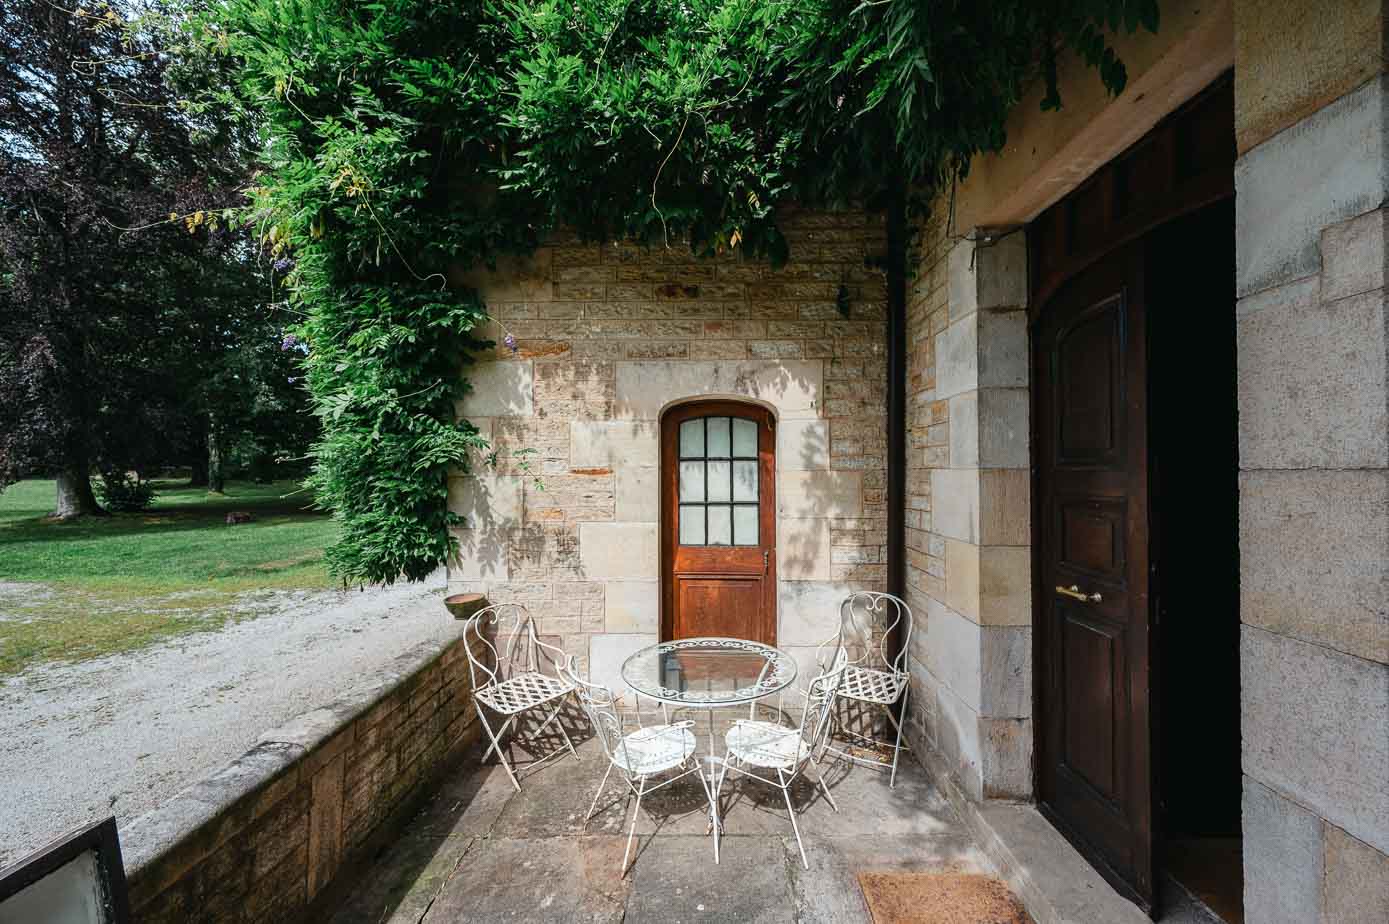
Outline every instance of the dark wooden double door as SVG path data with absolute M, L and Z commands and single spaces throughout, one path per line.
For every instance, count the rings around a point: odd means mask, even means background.
M 1180 445 L 1179 407 L 1154 388 L 1200 377 L 1209 352 L 1183 343 L 1220 324 L 1233 328 L 1232 104 L 1229 83 L 1215 86 L 1031 227 L 1035 303 L 1031 329 L 1034 401 L 1034 662 L 1038 805 L 1115 886 L 1146 909 L 1154 910 L 1156 855 L 1163 809 L 1160 760 L 1160 576 L 1180 543 L 1199 541 L 1199 529 L 1223 535 L 1233 525 L 1217 517 L 1206 522 L 1171 473 L 1198 471 L 1203 457 L 1208 478 L 1233 478 L 1233 463 L 1224 473 L 1223 446 Z M 1233 361 L 1217 392 L 1190 399 L 1233 403 Z M 1223 634 L 1196 629 L 1189 640 L 1236 649 Z
M 1050 307 L 1037 331 L 1039 506 L 1039 630 L 1040 680 L 1039 777 L 1041 805 L 1064 830 L 1084 843 L 1141 897 L 1152 894 L 1150 729 L 1149 546 L 1145 316 L 1140 249 L 1134 245 L 1079 276 Z

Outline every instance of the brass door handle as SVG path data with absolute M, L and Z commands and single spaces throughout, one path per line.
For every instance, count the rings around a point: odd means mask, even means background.
M 1102 595 L 1097 592 L 1088 595 L 1080 591 L 1079 587 L 1073 584 L 1068 588 L 1059 585 L 1055 587 L 1056 593 L 1084 602 L 1098 603 L 1102 602 Z

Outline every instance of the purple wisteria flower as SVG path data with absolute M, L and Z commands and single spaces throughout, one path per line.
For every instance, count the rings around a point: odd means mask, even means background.
M 299 338 L 293 333 L 288 333 L 283 336 L 280 347 L 282 351 L 288 351 L 298 346 L 301 342 Z
M 282 274 L 288 272 L 294 265 L 294 260 L 286 256 L 278 259 L 274 262 L 273 267 L 275 271 Z
M 518 351 L 517 341 L 514 335 L 508 332 L 504 337 L 503 340 L 504 345 L 514 353 Z

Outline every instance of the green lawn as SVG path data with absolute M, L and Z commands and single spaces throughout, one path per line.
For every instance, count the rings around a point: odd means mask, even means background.
M 41 661 L 82 659 L 137 648 L 176 634 L 217 628 L 229 620 L 255 615 L 253 606 L 235 605 L 238 592 L 266 588 L 324 588 L 331 585 L 322 562 L 322 550 L 333 538 L 335 525 L 328 516 L 308 509 L 309 497 L 292 481 L 265 485 L 229 482 L 226 495 L 215 495 L 174 482 L 156 484 L 158 496 L 150 511 L 63 523 L 44 518 L 54 505 L 53 481 L 21 481 L 0 494 L 0 676 Z M 256 521 L 229 527 L 224 521 L 228 511 L 250 511 Z

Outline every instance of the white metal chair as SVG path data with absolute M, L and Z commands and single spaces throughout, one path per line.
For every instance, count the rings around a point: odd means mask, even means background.
M 500 740 L 523 713 L 547 707 L 544 719 L 531 737 L 534 741 L 557 718 L 567 696 L 574 691 L 574 685 L 565 672 L 569 657 L 555 647 L 539 641 L 530 615 L 522 604 L 509 603 L 490 606 L 481 610 L 464 624 L 464 639 L 478 716 L 491 742 L 482 759 L 484 763 L 494 750 L 516 789 L 522 789 L 516 774 L 501 747 Z M 578 755 L 561 722 L 555 722 L 568 749 L 578 760 Z M 495 731 L 487 716 L 489 710 L 503 718 L 501 724 Z M 487 638 L 484 628 L 494 626 L 500 649 Z M 557 745 L 551 752 L 535 760 L 533 767 L 562 752 Z M 542 672 L 543 663 L 548 663 L 551 673 Z
M 622 865 L 622 875 L 625 876 L 643 796 L 700 770 L 695 758 L 696 742 L 690 721 L 641 728 L 639 706 L 636 714 L 637 728 L 624 734 L 624 717 L 616 708 L 617 700 L 609 688 L 580 679 L 570 667 L 565 670 L 610 762 L 584 820 L 591 818 L 613 769 L 617 768 L 630 791 L 637 795 Z M 652 777 L 676 769 L 683 771 L 656 785 L 647 786 Z
M 782 790 L 804 866 L 809 867 L 790 793 L 791 786 L 822 751 L 830 729 L 835 693 L 845 675 L 839 657 L 831 660 L 831 669 L 823 672 L 813 679 L 804 695 L 806 701 L 799 725 L 792 727 L 774 722 L 745 719 L 736 720 L 725 736 L 726 752 L 715 786 L 715 801 L 729 772 L 754 779 Z M 836 813 L 838 808 L 822 776 L 817 773 L 815 781 Z M 775 772 L 775 779 L 758 773 L 749 768 Z M 716 855 L 720 826 L 715 823 Z
M 836 693 L 837 699 L 882 709 L 896 732 L 895 740 L 890 742 L 850 731 L 849 735 L 892 750 L 892 762 L 868 759 L 831 745 L 826 749 L 854 762 L 882 768 L 891 767 L 890 788 L 894 787 L 900 752 L 911 747 L 902 743 L 902 725 L 892 709 L 899 701 L 904 714 L 910 689 L 908 658 L 913 622 L 911 610 L 902 599 L 886 593 L 864 591 L 851 594 L 841 602 L 838 641 L 849 651 L 843 679 Z M 888 659 L 887 644 L 897 634 L 898 653 L 894 658 Z M 843 730 L 836 721 L 836 732 Z

